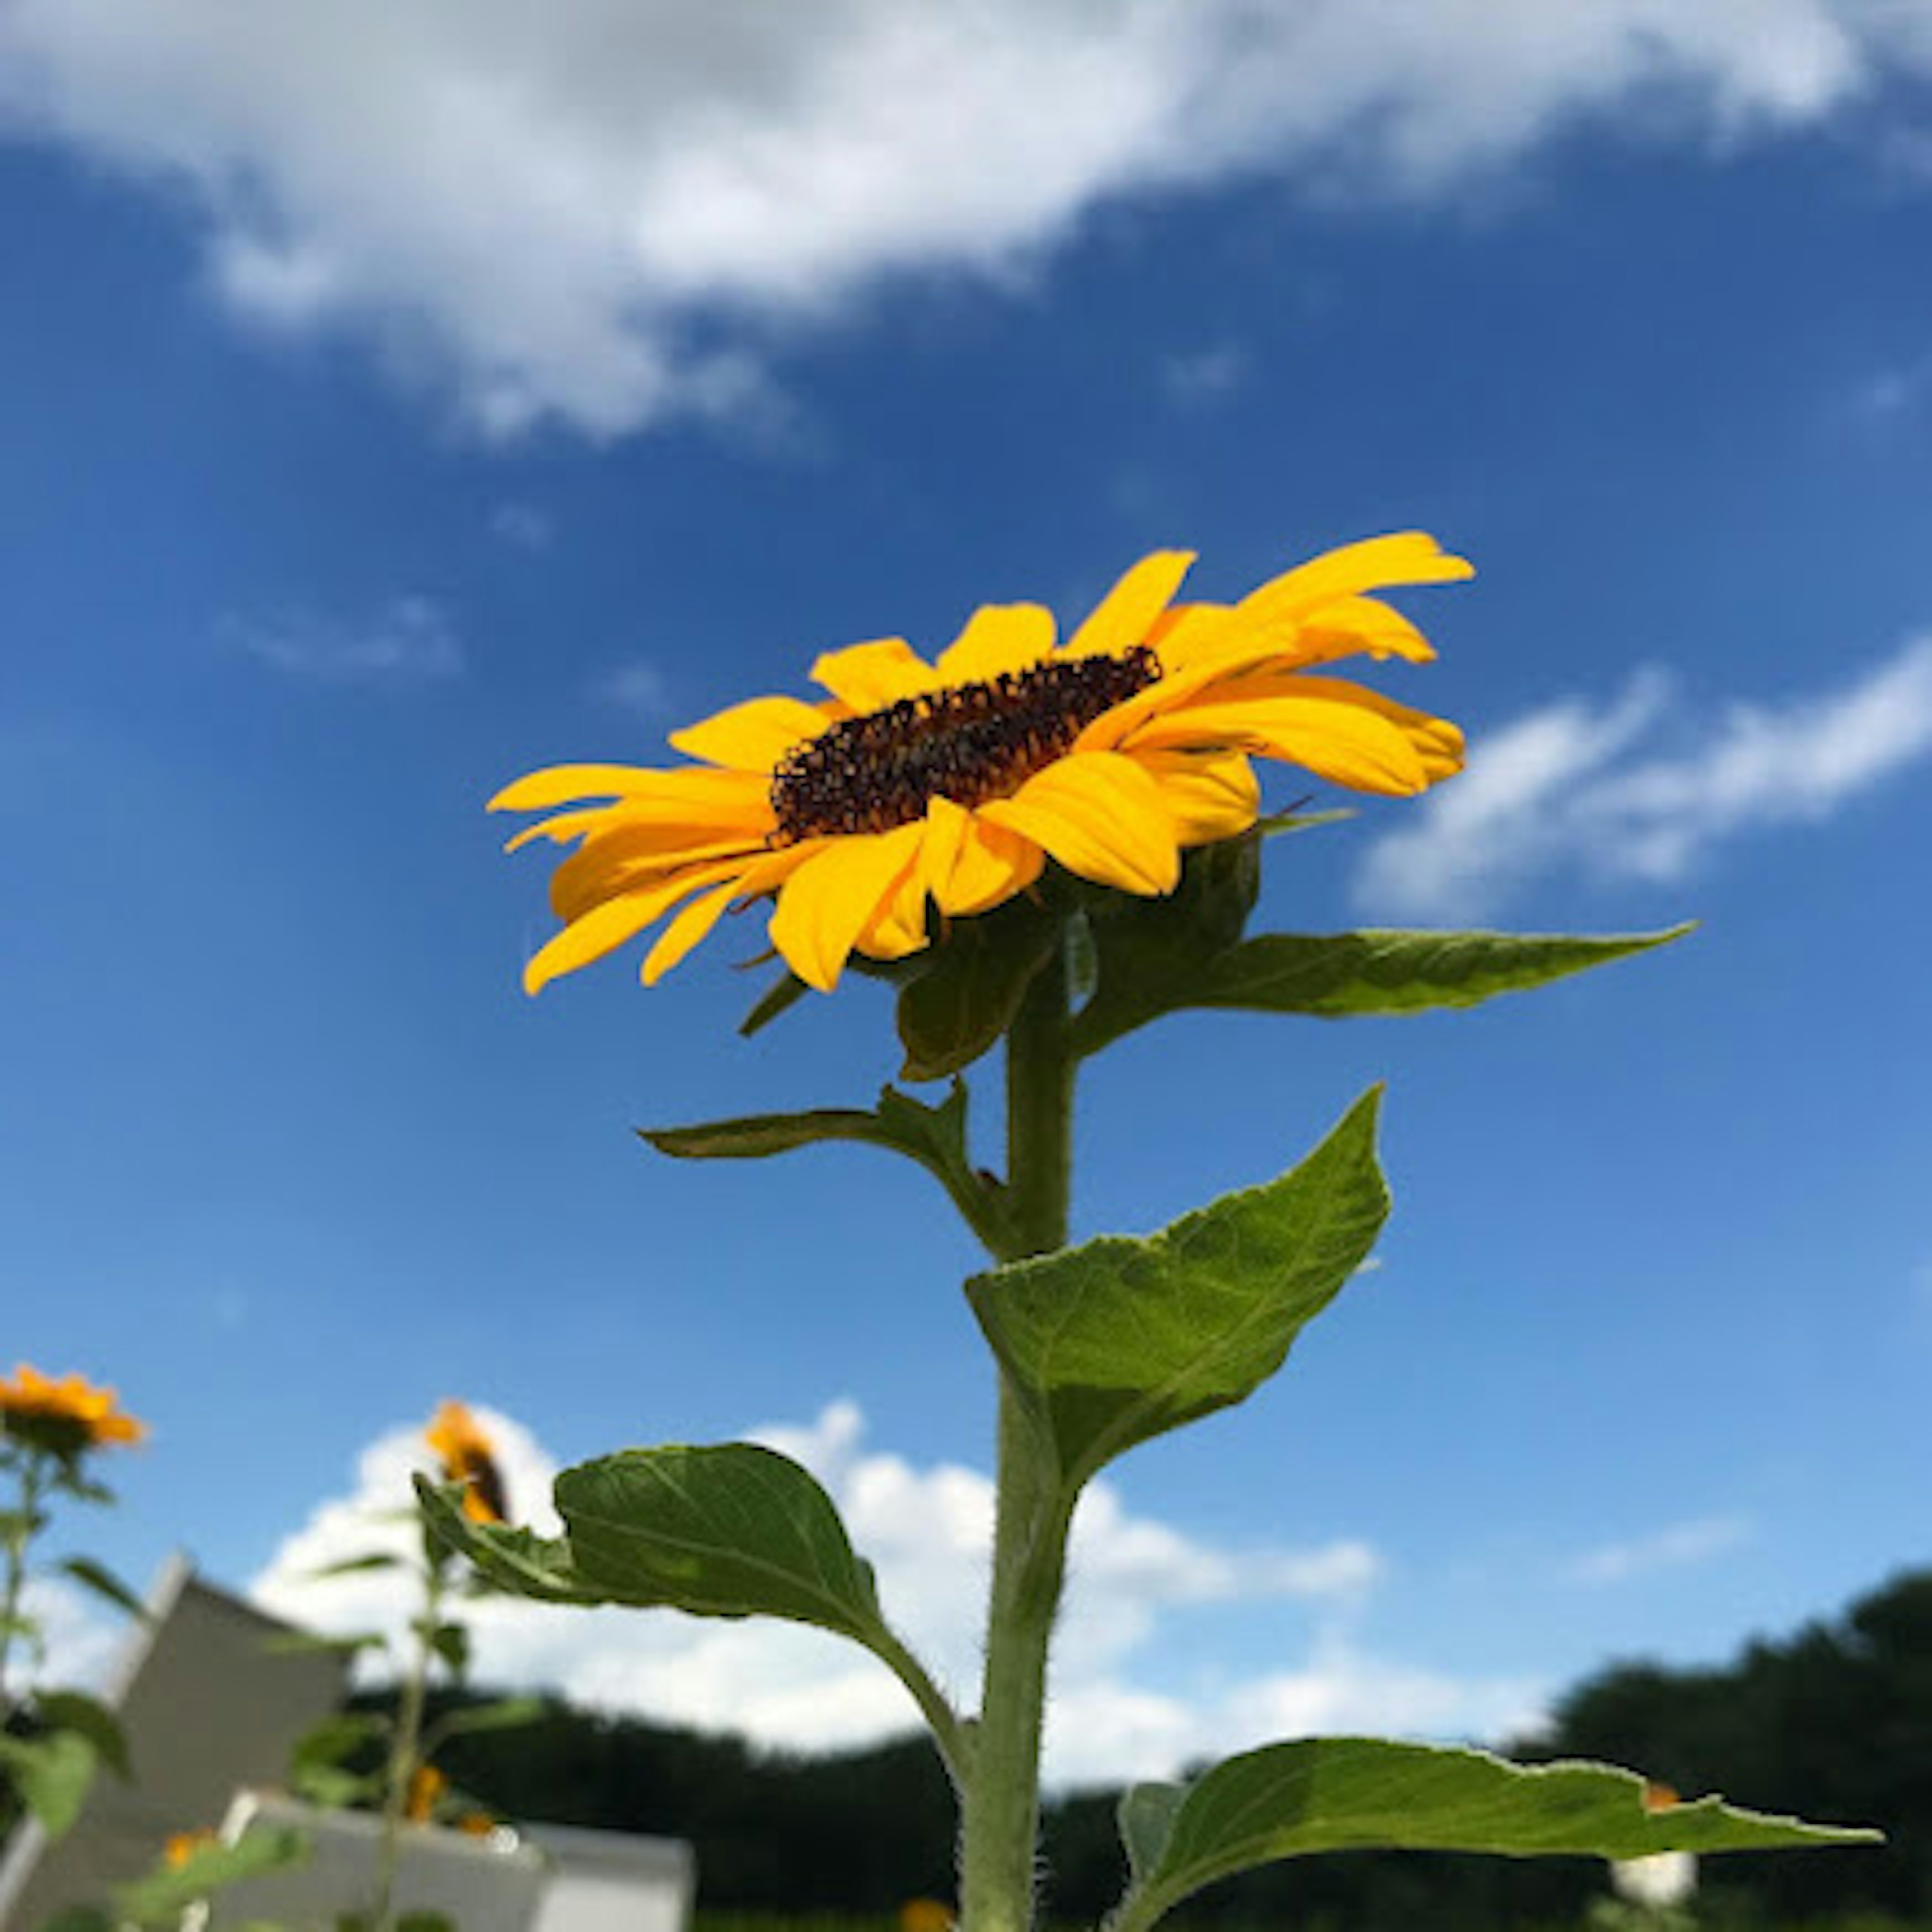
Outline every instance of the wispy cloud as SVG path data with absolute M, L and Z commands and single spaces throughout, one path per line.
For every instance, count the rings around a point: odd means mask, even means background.
M 1742 1517 L 1728 1516 L 1701 1519 L 1674 1525 L 1634 1539 L 1602 1544 L 1580 1555 L 1566 1567 L 1564 1575 L 1573 1582 L 1592 1586 L 1614 1584 L 1654 1572 L 1699 1564 L 1732 1552 L 1750 1540 L 1752 1526 Z
M 1775 826 L 1820 822 L 1895 772 L 1932 753 L 1932 634 L 1918 636 L 1847 684 L 1778 708 L 1737 703 L 1713 717 L 1696 717 L 1665 673 L 1641 671 L 1607 706 L 1575 698 L 1548 706 L 1476 739 L 1467 772 L 1430 796 L 1409 820 L 1369 848 L 1355 884 L 1356 902 L 1372 917 L 1464 920 L 1488 916 L 1538 877 L 1564 869 L 1610 880 L 1676 880 L 1726 840 Z
M 1249 378 L 1252 362 L 1246 352 L 1236 344 L 1225 342 L 1169 357 L 1161 368 L 1162 384 L 1171 400 L 1184 407 L 1198 406 L 1222 400 L 1237 391 Z
M 548 550 L 555 539 L 554 519 L 538 506 L 525 502 L 512 500 L 498 504 L 490 513 L 490 526 L 492 532 L 511 547 L 533 554 Z
M 1064 1782 L 1173 1773 L 1189 1760 L 1296 1730 L 1378 1727 L 1442 1736 L 1503 1736 L 1532 1721 L 1542 1702 L 1538 1686 L 1514 1681 L 1454 1678 L 1366 1654 L 1345 1634 L 1348 1611 L 1376 1588 L 1384 1566 L 1372 1547 L 1354 1538 L 1308 1549 L 1219 1547 L 1132 1510 L 1103 1482 L 1089 1489 L 1076 1520 L 1048 1748 L 1052 1775 Z M 819 1633 L 773 1623 L 722 1624 L 669 1614 L 572 1611 L 492 1599 L 473 1608 L 479 1672 L 494 1682 L 549 1685 L 591 1706 L 743 1733 L 768 1746 L 820 1750 L 904 1733 L 916 1720 L 902 1688 L 880 1666 Z M 980 1660 L 977 1613 L 990 1558 L 994 1492 L 984 1473 L 956 1464 L 918 1465 L 868 1445 L 859 1410 L 840 1402 L 806 1426 L 771 1426 L 754 1433 L 814 1471 L 876 1570 L 886 1612 L 941 1678 L 970 1700 Z M 407 1526 L 377 1519 L 403 1498 L 423 1450 L 414 1430 L 396 1430 L 369 1446 L 347 1492 L 319 1505 L 252 1587 L 265 1607 L 320 1629 L 400 1628 L 409 1612 L 406 1589 L 392 1574 L 370 1572 L 317 1580 L 314 1571 L 332 1561 L 376 1547 L 406 1547 Z M 1298 1624 L 1313 1621 L 1297 1660 L 1190 1698 L 1148 1687 L 1140 1666 L 1203 1606 L 1282 1605 Z M 548 1498 L 556 1465 L 530 1433 L 508 1418 L 485 1412 L 519 1518 L 554 1532 Z
M 1304 1 L 984 0 L 969 8 L 854 0 L 830 8 L 552 0 L 539 10 L 496 0 L 454 8 L 358 0 L 268 11 L 220 0 L 18 0 L 0 10 L 0 121 L 10 134 L 66 144 L 198 212 L 210 283 L 236 312 L 284 330 L 344 325 L 437 371 L 471 422 L 507 434 L 548 418 L 608 436 L 684 412 L 721 415 L 762 406 L 774 322 L 819 322 L 893 275 L 930 268 L 1005 275 L 1063 242 L 1096 205 L 1266 172 L 1310 192 L 1435 197 L 1585 124 L 1636 137 L 1727 146 L 1852 111 L 1892 74 L 1932 72 L 1920 9 L 1865 0 L 1441 0 L 1418 7 L 1311 6 Z
M 412 595 L 397 597 L 364 620 L 346 620 L 301 610 L 226 620 L 220 628 L 226 640 L 268 668 L 293 678 L 335 685 L 411 685 L 445 680 L 461 675 L 466 662 L 460 640 L 446 610 L 431 598 Z
M 665 707 L 665 686 L 662 674 L 655 664 L 641 658 L 616 666 L 596 682 L 592 689 L 596 700 L 647 718 L 661 716 Z

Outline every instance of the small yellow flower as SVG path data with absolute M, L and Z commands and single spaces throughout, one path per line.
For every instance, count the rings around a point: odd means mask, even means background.
M 442 1772 L 430 1764 L 418 1765 L 412 1775 L 406 1799 L 404 1813 L 407 1822 L 421 1826 L 432 1822 L 439 1800 L 447 1790 L 447 1780 Z
M 198 1852 L 218 1843 L 217 1833 L 210 1828 L 202 1828 L 171 1834 L 166 1841 L 163 1860 L 169 1870 L 178 1870 L 185 1866 Z
M 673 734 L 670 743 L 698 763 L 667 770 L 581 764 L 533 772 L 497 794 L 492 809 L 559 812 L 516 836 L 578 846 L 554 873 L 550 899 L 563 927 L 528 963 L 527 992 L 603 956 L 672 915 L 643 962 L 642 978 L 652 984 L 708 934 L 726 909 L 774 897 L 770 939 L 801 980 L 829 992 L 854 951 L 875 961 L 904 958 L 927 945 L 928 905 L 944 918 L 985 913 L 1030 887 L 1049 860 L 1088 880 L 1146 897 L 1173 890 L 1184 849 L 1239 835 L 1260 814 L 1252 758 L 1280 759 L 1352 790 L 1398 796 L 1414 794 L 1460 769 L 1462 736 L 1454 726 L 1318 670 L 1355 653 L 1426 662 L 1435 654 L 1418 630 L 1369 590 L 1466 578 L 1471 566 L 1414 532 L 1353 544 L 1301 565 L 1232 605 L 1172 603 L 1193 554 L 1159 551 L 1131 568 L 1064 645 L 1048 610 L 1031 603 L 982 607 L 930 664 L 899 638 L 856 644 L 819 657 L 812 674 L 830 698 L 758 698 Z
M 900 1906 L 897 1916 L 898 1932 L 950 1932 L 956 1917 L 952 1908 L 937 1899 L 921 1897 L 908 1900 Z
M 441 1462 L 445 1480 L 465 1486 L 462 1505 L 464 1514 L 474 1522 L 487 1524 L 506 1522 L 508 1512 L 506 1490 L 490 1441 L 467 1407 L 458 1400 L 448 1400 L 440 1406 L 425 1432 L 425 1442 Z
M 24 1363 L 17 1365 L 13 1380 L 0 1379 L 0 1432 L 34 1447 L 66 1455 L 86 1448 L 140 1442 L 147 1435 L 146 1426 L 118 1408 L 116 1390 L 92 1384 L 76 1373 L 55 1382 Z

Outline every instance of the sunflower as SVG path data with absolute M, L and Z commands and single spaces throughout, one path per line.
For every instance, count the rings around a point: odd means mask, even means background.
M 553 874 L 550 899 L 563 928 L 528 962 L 528 992 L 616 950 L 670 915 L 642 963 L 652 985 L 708 934 L 726 909 L 774 898 L 769 938 L 800 980 L 830 992 L 853 953 L 890 962 L 928 945 L 929 906 L 944 920 L 982 914 L 1030 888 L 1049 861 L 1090 881 L 1144 897 L 1174 889 L 1184 849 L 1239 835 L 1260 814 L 1254 758 L 1276 758 L 1354 790 L 1412 796 L 1460 769 L 1462 737 L 1454 726 L 1318 670 L 1352 654 L 1425 662 L 1435 655 L 1424 636 L 1371 590 L 1466 578 L 1472 567 L 1414 532 L 1351 544 L 1292 569 L 1233 605 L 1172 602 L 1194 554 L 1161 550 L 1130 568 L 1064 645 L 1046 608 L 1025 603 L 982 607 L 930 664 L 898 638 L 855 644 L 819 657 L 811 673 L 830 698 L 759 697 L 670 735 L 670 745 L 698 762 L 668 770 L 603 764 L 562 765 L 528 774 L 492 799 L 491 809 L 554 812 L 511 839 L 576 845 Z
M 464 1403 L 451 1399 L 441 1403 L 424 1433 L 424 1442 L 440 1460 L 446 1481 L 464 1485 L 463 1512 L 472 1521 L 486 1524 L 505 1522 L 508 1513 L 506 1489 L 490 1438 Z
M 88 1448 L 140 1442 L 148 1433 L 145 1424 L 118 1408 L 116 1390 L 92 1385 L 77 1373 L 54 1381 L 23 1363 L 18 1365 L 11 1382 L 0 1378 L 0 1433 L 34 1448 L 67 1456 Z

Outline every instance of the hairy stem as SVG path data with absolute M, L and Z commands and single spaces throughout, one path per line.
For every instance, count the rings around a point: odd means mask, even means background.
M 961 1851 L 962 1932 L 1024 1932 L 1031 1924 L 1039 1812 L 1039 1768 L 1050 1641 L 1062 1592 L 1072 1498 L 1013 1389 L 1003 1385 L 1000 1396 L 996 1530 L 981 1709 L 964 1793 Z M 1076 1062 L 1070 1046 L 1067 977 L 1063 950 L 1036 976 L 1007 1037 L 1009 1198 L 1015 1235 L 1007 1261 L 1064 1246 L 1068 1231 Z

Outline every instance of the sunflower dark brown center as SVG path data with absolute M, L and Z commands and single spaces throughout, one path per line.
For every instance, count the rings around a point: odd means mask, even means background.
M 774 769 L 770 794 L 781 844 L 811 837 L 884 832 L 922 818 L 934 796 L 969 808 L 1014 794 L 1032 776 L 1066 753 L 1084 726 L 1156 681 L 1162 670 L 1152 650 L 1138 645 L 1120 654 L 1058 660 L 910 698 L 841 722 L 792 749 Z

